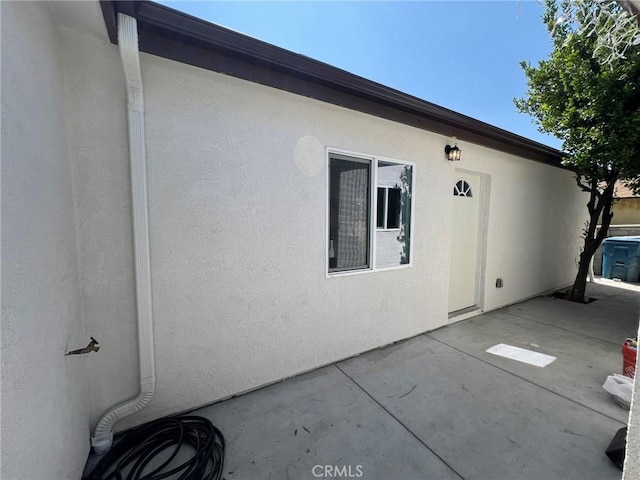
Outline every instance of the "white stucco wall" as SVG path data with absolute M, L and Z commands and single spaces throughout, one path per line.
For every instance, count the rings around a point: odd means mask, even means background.
M 459 143 L 463 149 L 462 160 L 456 167 L 488 175 L 490 186 L 487 201 L 489 201 L 486 240 L 487 245 L 486 258 L 484 300 L 483 304 L 484 310 L 491 310 L 548 290 L 572 283 L 576 273 L 582 230 L 587 213 L 586 207 L 587 197 L 577 191 L 572 173 L 467 143 L 463 145 Z M 503 278 L 503 288 L 495 288 L 496 278 Z
M 0 2 L 2 41 L 1 86 L 2 142 L 2 439 L 0 477 L 8 479 L 45 479 L 80 478 L 89 448 L 89 412 L 88 383 L 84 356 L 64 356 L 66 351 L 86 346 L 88 338 L 82 328 L 74 214 L 65 114 L 60 36 L 47 4 L 31 2 Z
M 144 55 L 143 70 L 149 100 L 147 113 L 152 262 L 157 325 L 159 385 L 169 403 L 195 404 L 213 396 L 223 397 L 436 327 L 446 321 L 446 262 L 438 262 L 428 249 L 414 249 L 416 268 L 325 279 L 326 219 L 326 146 L 416 162 L 417 185 L 427 185 L 430 178 L 434 187 L 416 197 L 415 208 L 426 212 L 430 203 L 442 204 L 448 169 L 438 162 L 424 162 L 425 152 L 435 147 L 417 130 L 305 98 Z M 445 218 L 416 223 L 413 234 L 416 245 L 425 245 L 431 238 L 435 249 L 444 248 L 448 226 Z M 296 159 L 297 142 L 311 136 L 320 148 Z M 164 407 L 159 401 L 151 405 L 146 415 L 159 414 Z M 177 93 L 172 85 L 183 87 Z
M 143 54 L 142 71 L 145 86 L 152 273 L 156 340 L 157 393 L 147 409 L 117 425 L 119 430 L 152 418 L 196 407 L 446 324 L 451 226 L 448 221 L 456 166 L 490 176 L 485 308 L 494 308 L 573 281 L 584 207 L 568 172 L 460 141 L 462 163 L 446 162 L 443 149 L 449 138 L 259 85 Z M 64 30 L 65 64 L 70 80 L 67 86 L 79 238 L 80 271 L 87 332 L 99 334 L 104 350 L 90 361 L 92 422 L 108 407 L 137 393 L 137 377 L 132 250 L 123 84 L 116 47 L 85 34 Z M 326 279 L 326 146 L 416 163 L 413 268 Z M 501 290 L 493 286 L 498 275 L 506 284 Z
M 101 351 L 86 358 L 89 375 L 93 380 L 90 387 L 92 426 L 106 409 L 137 394 L 139 389 L 133 245 L 127 134 L 126 97 L 122 67 L 117 48 L 104 39 L 64 28 L 61 30 L 64 45 L 65 91 L 67 98 L 67 121 L 70 133 L 71 160 L 77 219 L 79 274 L 82 291 L 85 331 L 100 341 Z

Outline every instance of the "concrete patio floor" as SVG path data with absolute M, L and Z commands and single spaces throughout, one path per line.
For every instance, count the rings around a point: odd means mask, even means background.
M 292 379 L 191 412 L 211 419 L 223 432 L 228 443 L 224 472 L 225 479 L 302 479 L 325 478 L 324 465 L 344 467 L 342 478 L 387 479 L 618 479 L 622 474 L 603 453 L 616 431 L 627 423 L 628 412 L 617 405 L 601 387 L 608 374 L 621 372 L 620 345 L 626 337 L 637 333 L 640 298 L 640 286 L 601 280 L 588 286 L 588 293 L 599 300 L 585 306 L 543 296 L 463 321 L 385 348 L 372 351 Z M 501 342 L 558 357 L 551 365 L 541 368 L 485 353 L 486 349 Z

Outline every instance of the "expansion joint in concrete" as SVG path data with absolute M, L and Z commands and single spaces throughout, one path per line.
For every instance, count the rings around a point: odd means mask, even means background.
M 620 422 L 620 420 L 594 409 L 575 400 L 543 386 L 498 366 L 495 365 L 479 357 L 473 355 L 467 352 L 431 336 L 427 334 L 429 338 L 468 356 L 517 378 L 549 392 L 595 413 L 615 421 L 625 426 L 625 423 Z
M 463 476 L 457 471 L 443 458 L 427 444 L 396 416 L 383 405 L 365 389 L 352 377 L 343 370 L 337 363 L 333 365 L 344 375 L 361 391 L 374 402 L 384 411 L 406 430 L 413 437 L 428 450 L 442 462 L 462 480 L 465 480 Z

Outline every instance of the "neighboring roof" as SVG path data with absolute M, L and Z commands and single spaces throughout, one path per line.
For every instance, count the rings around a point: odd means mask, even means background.
M 551 165 L 561 167 L 562 153 L 558 150 L 393 89 L 299 54 L 294 53 L 158 4 L 146 1 L 104 1 L 100 2 L 107 30 L 112 43 L 117 43 L 117 12 L 123 13 L 138 19 L 139 51 L 269 86 L 430 131 Z

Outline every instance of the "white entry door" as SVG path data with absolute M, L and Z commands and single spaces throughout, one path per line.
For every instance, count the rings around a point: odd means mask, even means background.
M 478 282 L 477 278 L 479 254 L 478 250 L 479 234 L 480 190 L 481 179 L 479 175 L 457 172 L 451 191 L 453 205 L 452 214 L 451 263 L 449 293 L 449 313 L 475 306 L 478 302 L 477 294 Z

